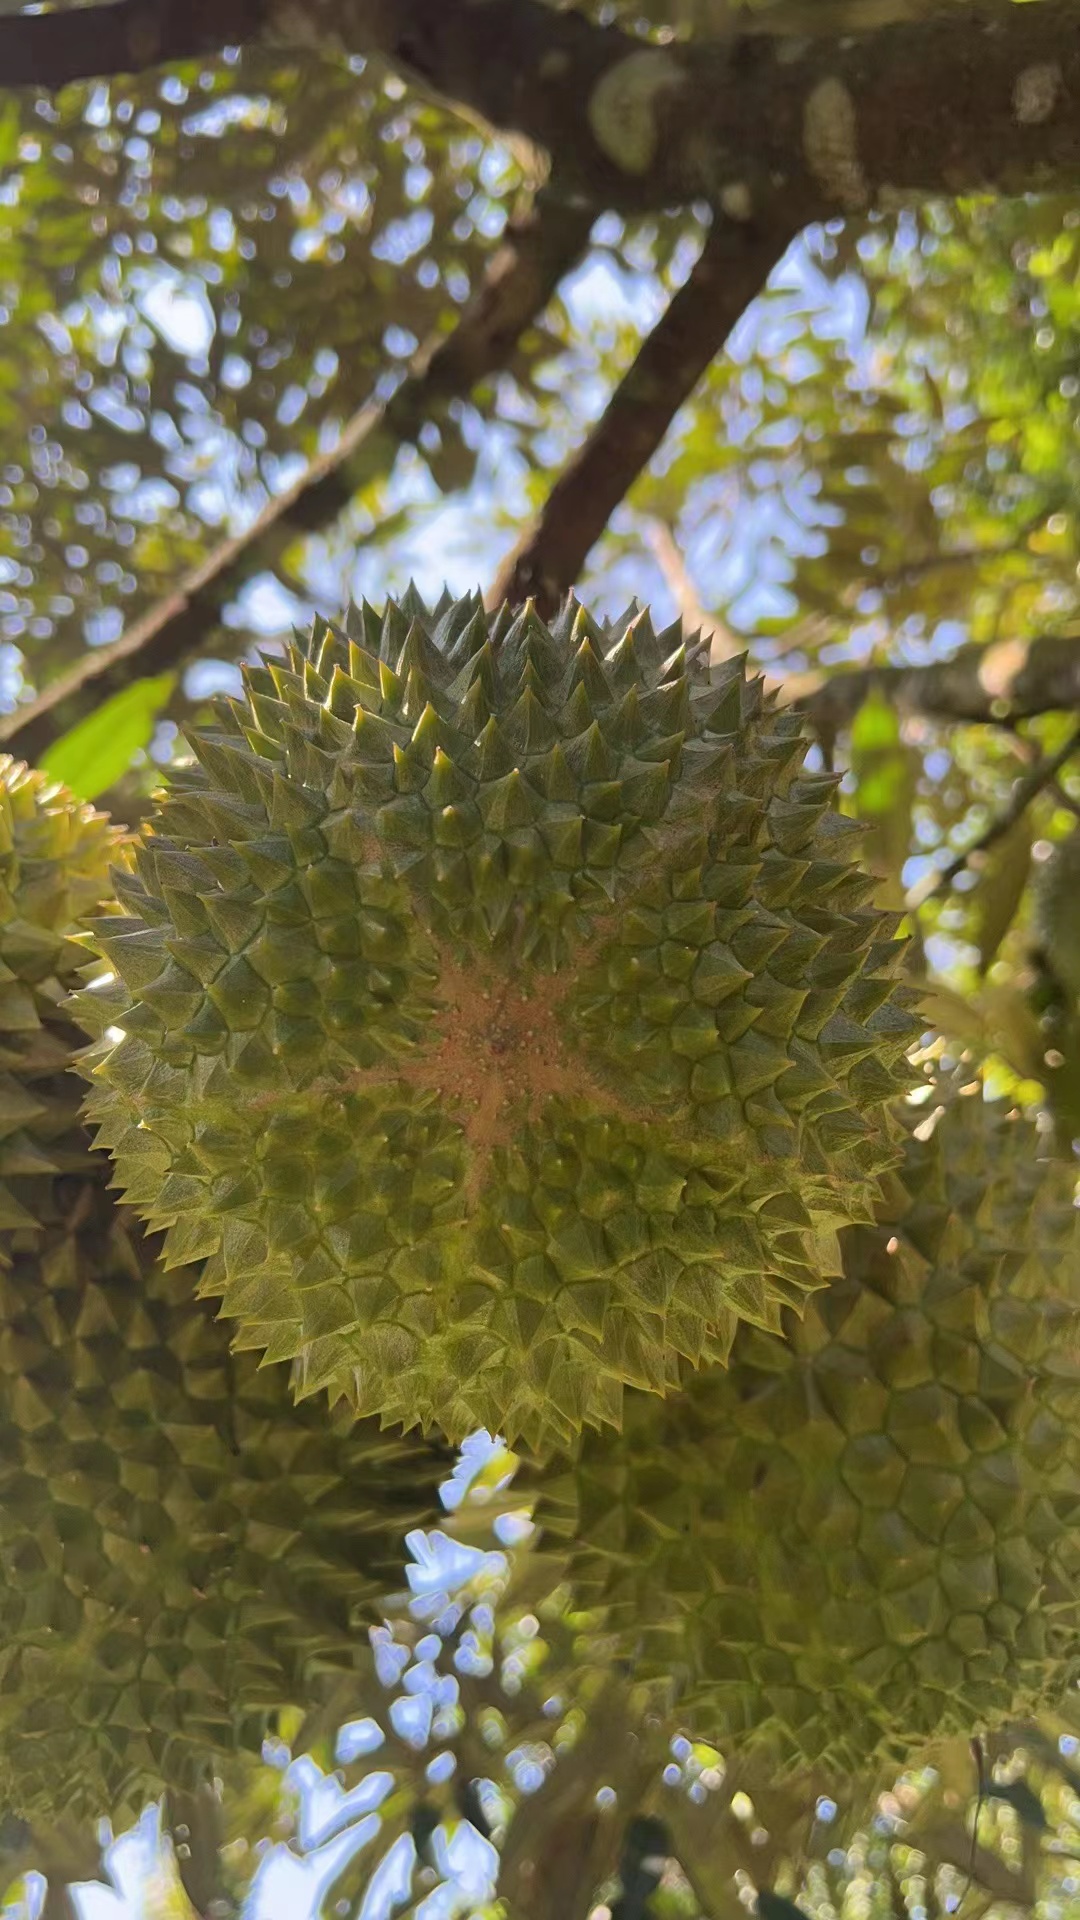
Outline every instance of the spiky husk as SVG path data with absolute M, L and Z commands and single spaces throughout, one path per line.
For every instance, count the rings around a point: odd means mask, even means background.
M 761 1757 L 765 1772 L 819 1760 L 850 1773 L 878 1756 L 902 1761 L 929 1738 L 984 1730 L 1063 1695 L 1080 1659 L 1080 1254 L 1071 1170 L 1037 1158 L 1035 1130 L 971 1097 L 951 1101 L 931 1139 L 912 1137 L 894 1197 L 881 1224 L 844 1233 L 845 1278 L 815 1298 L 787 1342 L 740 1329 L 729 1370 L 698 1376 L 677 1400 L 628 1395 L 623 1435 L 588 1436 L 575 1469 L 541 1480 L 537 1516 L 581 1605 L 599 1608 L 609 1657 L 626 1659 L 636 1677 L 676 1684 L 682 1712 L 698 1732 Z
M 88 916 L 101 913 L 111 896 L 110 864 L 117 856 L 121 834 L 108 820 L 53 781 L 0 754 L 0 1264 L 10 1235 L 34 1224 L 25 1204 L 27 1185 L 45 1173 L 71 1171 L 85 1164 L 90 1142 L 79 1120 L 80 1088 L 70 1074 L 71 1056 L 84 1040 L 64 1004 L 90 957 L 71 937 Z
M 348 640 L 328 629 L 248 676 L 246 695 L 191 741 L 199 765 L 176 776 L 121 892 L 129 917 L 103 927 L 99 944 L 118 974 L 115 994 L 82 1002 L 83 1018 L 111 1030 L 88 1055 L 89 1111 L 128 1199 L 167 1234 L 170 1260 L 206 1259 L 204 1285 L 236 1323 L 238 1344 L 295 1361 L 299 1391 L 325 1390 L 389 1421 L 438 1428 L 455 1440 L 481 1425 L 538 1446 L 569 1443 L 583 1423 L 618 1422 L 625 1382 L 662 1393 L 708 1354 L 725 1353 L 741 1317 L 766 1325 L 836 1270 L 836 1228 L 870 1216 L 879 1174 L 895 1155 L 882 1101 L 896 1090 L 911 1026 L 896 979 L 895 920 L 866 905 L 873 883 L 852 862 L 831 776 L 806 774 L 797 717 L 777 712 L 738 662 L 711 674 L 677 629 L 656 637 L 645 614 L 601 629 L 573 602 L 550 630 L 534 613 L 486 615 L 477 597 L 426 609 L 412 596 L 379 616 L 363 608 Z
M 387 1436 L 373 1423 L 333 1422 L 317 1406 L 292 1406 L 282 1371 L 230 1353 L 227 1333 L 195 1295 L 195 1277 L 183 1268 L 166 1273 L 130 1215 L 125 1220 L 100 1184 L 65 1178 L 41 1183 L 34 1214 L 50 1222 L 0 1275 L 0 1802 L 34 1822 L 77 1812 L 96 1817 L 134 1815 L 165 1786 L 186 1787 L 213 1773 L 215 1758 L 233 1751 L 258 1751 L 279 1709 L 316 1706 L 330 1677 L 364 1667 L 368 1622 L 403 1581 L 404 1533 L 439 1513 L 438 1484 L 450 1471 L 450 1456 L 428 1443 Z

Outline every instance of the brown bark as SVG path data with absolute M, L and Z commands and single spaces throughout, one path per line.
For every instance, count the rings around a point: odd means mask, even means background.
M 855 212 L 922 193 L 987 188 L 1015 192 L 1080 183 L 1080 34 L 1074 0 L 976 10 L 974 4 L 865 33 L 794 34 L 776 15 L 722 43 L 653 47 L 536 0 L 213 0 L 113 0 L 111 5 L 0 19 L 0 75 L 6 84 L 57 85 L 75 76 L 145 67 L 244 38 L 383 56 L 463 108 L 547 151 L 564 201 L 550 259 L 537 247 L 534 278 L 522 267 L 523 235 L 449 340 L 431 344 L 387 407 L 366 409 L 349 424 L 340 446 L 124 636 L 0 724 L 0 742 L 31 756 L 130 678 L 180 663 L 204 645 L 225 601 L 299 534 L 326 523 L 373 473 L 385 471 L 400 438 L 412 438 L 436 401 L 494 367 L 519 331 L 584 243 L 590 211 L 668 206 L 701 197 L 720 210 L 713 243 L 621 384 L 604 418 L 556 487 L 540 521 L 498 584 L 515 597 L 532 590 L 548 605 L 574 579 L 596 537 L 737 317 L 799 224 L 826 213 Z M 991 721 L 1076 705 L 1080 694 L 1080 641 L 1050 637 L 1016 649 L 967 649 L 946 665 L 837 674 L 803 703 L 824 735 L 845 725 L 873 685 L 903 705 L 950 720 Z
M 264 0 L 110 0 L 109 4 L 84 8 L 61 7 L 58 12 L 37 16 L 6 16 L 0 23 L 0 86 L 34 86 L 54 91 L 74 81 L 113 75 L 140 73 L 170 62 L 219 53 L 225 45 L 241 44 L 255 37 L 268 11 Z
M 336 448 L 311 464 L 293 486 L 272 499 L 250 528 L 216 548 L 170 595 L 154 606 L 110 647 L 86 655 L 33 700 L 0 719 L 0 747 L 33 761 L 60 735 L 132 680 L 175 668 L 206 647 L 226 604 L 248 580 L 275 563 L 295 540 L 335 519 L 363 486 L 390 469 L 402 442 L 415 441 L 426 420 L 436 418 L 451 397 L 469 392 L 480 379 L 506 364 L 520 335 L 544 308 L 588 239 L 589 215 L 542 197 L 534 211 L 511 227 L 482 284 L 450 336 L 440 335 L 419 352 L 410 374 L 385 405 L 367 404 L 347 425 Z
M 591 548 L 606 528 L 611 515 L 661 443 L 677 411 L 690 396 L 733 327 L 798 229 L 797 213 L 792 210 L 765 231 L 721 219 L 709 235 L 698 262 L 642 346 L 583 445 L 562 472 L 538 518 L 503 565 L 489 597 L 492 605 L 534 599 L 542 613 L 551 614 L 575 583 Z
M 386 58 L 463 108 L 546 151 L 563 185 L 593 206 L 633 211 L 705 199 L 718 206 L 733 189 L 748 193 L 752 206 L 778 190 L 808 202 L 812 218 L 894 203 L 897 196 L 990 189 L 1012 194 L 1080 183 L 1080 37 L 1074 0 L 1042 0 L 1036 5 L 952 6 L 938 15 L 867 31 L 815 33 L 812 10 L 804 5 L 793 25 L 778 14 L 722 41 L 656 47 L 537 0 L 116 0 L 106 6 L 0 19 L 0 73 L 5 83 L 55 87 L 72 78 L 131 71 L 247 39 Z
M 203 1786 L 193 1791 L 169 1789 L 164 1797 L 163 1822 L 172 1844 L 178 1877 L 195 1916 L 208 1915 L 228 1904 L 223 1874 L 222 1849 L 226 1837 L 222 1801 L 212 1788 Z
M 44 1901 L 41 1911 L 40 1920 L 77 1920 L 77 1910 L 70 1888 L 58 1879 L 50 1879 L 47 1883 Z
M 870 207 L 897 194 L 958 192 L 982 188 L 1014 193 L 1080 181 L 1080 37 L 1073 0 L 1044 0 L 1020 10 L 1011 4 L 950 6 L 939 14 L 854 35 L 849 25 L 829 34 L 814 27 L 814 6 L 803 3 L 786 23 L 782 12 L 724 40 L 656 48 L 535 0 L 305 0 L 302 10 L 317 36 L 324 27 L 353 51 L 376 51 L 504 131 L 525 137 L 552 155 L 554 169 L 599 207 L 661 208 L 702 198 L 719 205 L 726 190 L 745 185 L 755 200 L 776 188 L 813 199 L 813 217 Z M 281 6 L 285 27 L 299 9 Z
M 659 1748 L 655 1739 L 646 1738 L 636 1717 L 629 1713 L 619 1682 L 612 1681 L 604 1693 L 590 1705 L 586 1727 L 577 1745 L 560 1759 L 538 1791 L 522 1800 L 510 1824 L 500 1859 L 497 1895 L 508 1911 L 523 1920 L 587 1920 L 598 1884 L 611 1875 L 617 1863 L 623 1831 L 657 1769 Z M 599 1807 L 595 1795 L 603 1784 L 616 1794 L 616 1804 Z
M 1034 1878 L 1026 1860 L 1016 1872 L 989 1848 L 973 1846 L 971 1836 L 962 1820 L 943 1816 L 938 1819 L 918 1823 L 918 1846 L 932 1861 L 950 1864 L 963 1873 L 970 1873 L 973 1881 L 996 1901 L 1020 1908 L 1031 1907 L 1036 1897 Z
M 876 690 L 902 710 L 956 722 L 999 724 L 1053 711 L 1068 711 L 1080 708 L 1080 635 L 1048 635 L 1029 641 L 1007 641 L 991 646 L 972 645 L 961 648 L 950 660 L 921 667 L 883 666 L 838 672 L 806 692 L 799 691 L 796 703 L 807 713 L 815 727 L 833 738 L 849 724 L 869 695 Z

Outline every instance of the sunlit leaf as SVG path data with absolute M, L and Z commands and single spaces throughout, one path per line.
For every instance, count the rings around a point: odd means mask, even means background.
M 42 759 L 42 768 L 65 783 L 79 797 L 91 800 L 108 789 L 128 770 L 136 753 L 149 744 L 156 721 L 175 686 L 177 674 L 169 672 L 136 682 L 125 688 L 55 742 Z
M 903 742 L 898 713 L 876 692 L 864 702 L 854 719 L 850 739 L 850 761 L 856 785 L 851 806 L 856 816 L 870 824 L 864 851 L 869 866 L 881 874 L 887 883 L 881 904 L 900 906 L 903 900 L 902 872 L 910 850 L 912 809 L 921 763 L 920 757 Z

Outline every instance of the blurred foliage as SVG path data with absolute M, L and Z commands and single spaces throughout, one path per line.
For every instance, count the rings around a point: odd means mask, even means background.
M 970 643 L 988 648 L 988 673 L 1015 668 L 1036 636 L 1080 634 L 1080 206 L 1068 197 L 944 203 L 807 234 L 742 323 L 614 521 L 596 558 L 599 579 L 617 599 L 633 581 L 644 596 L 671 585 L 655 562 L 640 563 L 652 524 L 660 521 L 686 555 L 697 593 L 767 672 L 795 688 L 873 664 L 923 667 Z M 1033 923 L 1037 880 L 1054 847 L 1073 833 L 1080 810 L 1080 771 L 1071 759 L 1038 791 L 1009 832 L 997 838 L 1018 781 L 1066 745 L 1075 720 L 1052 712 L 1032 721 L 954 724 L 871 697 L 844 738 L 822 740 L 822 750 L 844 773 L 844 806 L 869 824 L 868 851 L 883 877 L 882 898 L 909 907 L 907 926 L 927 981 L 927 1019 L 989 1063 L 995 1083 L 1031 1100 L 1047 1086 L 1069 1139 L 1080 1133 L 1080 1102 L 1052 1057 L 1072 1049 L 1076 982 L 1061 1009 L 1042 962 L 1043 938 Z
M 390 360 L 380 302 L 392 292 L 400 338 L 429 329 L 466 290 L 493 215 L 475 172 L 478 146 L 429 110 L 403 107 L 383 83 L 318 65 L 303 71 L 247 53 L 234 63 L 154 75 L 132 90 L 69 89 L 55 102 L 8 97 L 2 106 L 0 292 L 5 302 L 3 530 L 6 634 L 37 660 L 46 642 L 49 673 L 153 600 L 217 527 L 234 523 L 251 499 L 260 500 L 282 460 L 313 447 L 324 424 L 364 399 Z M 423 243 L 436 217 L 444 235 L 458 222 L 461 238 L 435 266 Z M 467 184 L 474 214 L 454 189 Z
M 419 345 L 452 327 L 527 187 L 510 155 L 372 65 L 288 64 L 256 49 L 202 67 L 180 66 L 127 85 L 70 87 L 56 100 L 7 95 L 0 102 L 0 420 L 6 457 L 0 469 L 0 697 L 6 703 L 57 675 L 88 647 L 110 642 L 223 534 L 237 531 L 366 400 L 388 396 Z M 538 368 L 567 342 L 566 316 L 557 310 L 525 334 L 507 372 L 423 430 L 424 482 L 412 464 L 411 492 L 466 488 L 475 470 L 483 426 L 506 420 L 519 459 L 546 467 L 550 379 L 537 387 Z M 347 543 L 393 538 L 385 487 L 356 502 Z M 644 237 L 648 268 L 662 273 L 665 248 Z M 668 252 L 686 221 L 672 221 Z M 626 263 L 640 272 L 641 244 Z

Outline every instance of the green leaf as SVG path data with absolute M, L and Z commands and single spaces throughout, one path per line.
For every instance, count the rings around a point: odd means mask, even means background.
M 176 685 L 176 673 L 168 672 L 138 681 L 119 692 L 53 744 L 41 761 L 42 769 L 63 782 L 80 798 L 91 800 L 109 788 L 128 770 L 136 753 L 150 742 L 156 720 Z
M 850 743 L 850 762 L 856 785 L 852 803 L 855 816 L 869 823 L 870 831 L 864 844 L 867 865 L 882 876 L 884 883 L 878 903 L 900 907 L 904 901 L 903 869 L 911 848 L 912 811 L 921 765 L 921 756 L 902 741 L 898 714 L 879 694 L 873 693 L 863 704 L 853 720 Z
M 900 739 L 899 719 L 895 709 L 877 692 L 872 692 L 856 713 L 851 730 L 851 747 L 853 756 L 874 752 L 895 745 Z
M 980 1007 L 944 983 L 936 981 L 919 992 L 918 1010 L 927 1027 L 936 1029 L 945 1036 L 966 1045 L 985 1047 L 987 1043 L 986 1024 Z

